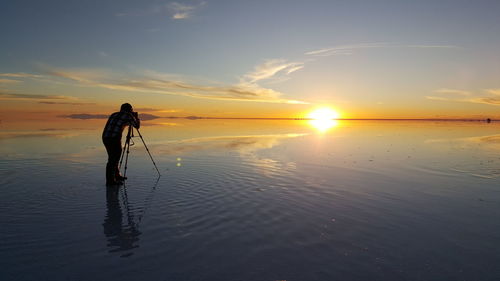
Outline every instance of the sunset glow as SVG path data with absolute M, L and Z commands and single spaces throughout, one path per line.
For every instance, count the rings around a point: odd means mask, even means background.
M 329 107 L 320 107 L 310 112 L 307 116 L 309 125 L 316 129 L 319 133 L 324 133 L 328 131 L 332 128 L 338 125 L 337 119 L 340 118 L 340 114 L 335 110 Z
M 340 118 L 340 114 L 336 111 L 328 107 L 322 107 L 314 110 L 307 115 L 307 118 L 317 120 L 327 120 L 338 119 Z
M 338 125 L 338 121 L 334 119 L 311 119 L 313 120 L 308 120 L 309 125 L 314 128 L 314 129 L 320 133 L 325 133 Z
M 0 3 L 0 152 L 1 262 L 0 280 L 193 280 L 216 281 L 252 280 L 386 280 L 499 280 L 500 224 L 495 217 L 500 211 L 500 0 L 307 0 L 238 1 L 234 0 L 5 0 Z
M 138 112 L 158 117 L 262 118 L 294 118 L 306 116 L 313 119 L 362 118 L 396 119 L 401 118 L 442 118 L 500 119 L 500 95 L 498 50 L 500 45 L 498 18 L 500 1 L 464 1 L 454 5 L 433 1 L 396 2 L 389 6 L 376 4 L 372 1 L 340 5 L 335 1 L 299 1 L 293 4 L 283 0 L 269 2 L 221 1 L 181 1 L 166 3 L 148 0 L 138 2 L 110 0 L 110 4 L 96 9 L 84 1 L 57 1 L 42 5 L 40 1 L 28 1 L 32 6 L 14 0 L 0 10 L 0 25 L 13 27 L 5 34 L 0 52 L 0 120 L 10 122 L 20 120 L 60 120 L 69 116 L 101 116 L 116 111 L 123 102 L 130 102 Z M 462 11 L 482 16 L 461 18 Z M 341 115 L 335 109 L 320 106 L 330 104 L 342 109 Z M 25 7 L 30 7 L 37 13 L 34 19 Z M 60 11 L 76 11 L 72 17 Z M 430 15 L 423 23 L 421 15 Z

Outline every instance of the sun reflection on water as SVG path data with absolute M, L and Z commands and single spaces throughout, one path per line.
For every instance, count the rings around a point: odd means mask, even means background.
M 339 124 L 338 120 L 330 119 L 315 119 L 311 120 L 308 120 L 309 125 L 310 125 L 319 132 L 321 133 L 325 133 L 331 129 L 335 127 Z
M 340 118 L 340 114 L 335 110 L 327 106 L 317 108 L 309 113 L 307 116 L 310 119 L 308 123 L 320 133 L 324 133 L 331 129 L 331 128 L 336 127 L 338 123 L 337 119 Z

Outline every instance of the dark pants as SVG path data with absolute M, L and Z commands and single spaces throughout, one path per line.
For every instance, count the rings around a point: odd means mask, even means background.
M 106 183 L 109 184 L 115 183 L 117 180 L 117 176 L 119 176 L 119 170 L 118 166 L 122 151 L 121 143 L 121 139 L 111 138 L 103 138 L 103 142 L 105 147 L 108 154 L 108 161 L 106 167 Z

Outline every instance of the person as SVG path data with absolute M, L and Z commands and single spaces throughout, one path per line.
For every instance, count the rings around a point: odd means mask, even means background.
M 118 165 L 122 151 L 121 139 L 123 130 L 128 126 L 133 126 L 138 129 L 140 128 L 140 120 L 137 112 L 134 112 L 132 107 L 128 102 L 121 105 L 120 111 L 111 114 L 103 130 L 102 136 L 102 140 L 108 155 L 108 159 L 106 167 L 106 186 L 112 186 L 122 184 L 125 179 L 120 173 Z

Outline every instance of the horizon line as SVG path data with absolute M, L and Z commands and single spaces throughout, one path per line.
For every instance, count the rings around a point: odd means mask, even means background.
M 326 120 L 339 121 L 489 121 L 500 121 L 500 119 L 482 118 L 334 118 Z M 179 117 L 173 116 L 166 117 L 159 117 L 157 118 L 178 119 L 188 119 L 192 120 L 201 119 L 209 119 L 232 120 L 296 120 L 301 121 L 318 120 L 313 118 L 289 117 L 212 117 L 190 116 Z

